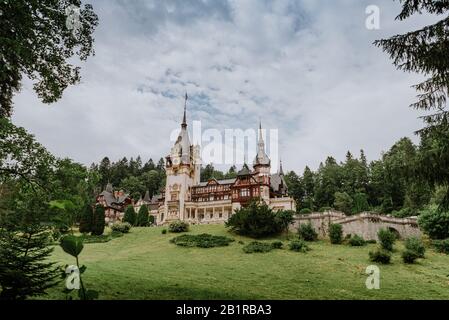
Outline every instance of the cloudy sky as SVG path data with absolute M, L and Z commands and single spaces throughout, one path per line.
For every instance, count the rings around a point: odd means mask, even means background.
M 101 21 L 95 35 L 95 55 L 82 64 L 82 83 L 68 89 L 61 100 L 51 105 L 42 104 L 32 90 L 32 83 L 25 82 L 21 93 L 15 97 L 14 122 L 28 129 L 54 154 L 88 164 L 98 162 L 106 155 L 113 159 L 141 155 L 144 161 L 150 158 L 157 159 L 170 153 L 170 133 L 179 126 L 182 116 L 184 93 L 189 93 L 188 121 L 201 120 L 203 129 L 257 128 L 260 117 L 265 128 L 279 130 L 279 153 L 285 169 L 302 171 L 306 165 L 316 168 L 329 154 L 342 161 L 348 149 L 356 155 L 362 147 L 370 160 L 375 159 L 401 137 L 410 136 L 416 141 L 413 132 L 422 126 L 418 113 L 407 106 L 414 101 L 416 93 L 410 86 L 422 80 L 419 76 L 396 71 L 387 55 L 371 44 L 374 40 L 414 29 L 434 22 L 436 18 L 422 15 L 405 22 L 393 21 L 400 10 L 399 2 L 390 0 L 320 0 L 196 0 L 90 0 Z M 380 30 L 368 30 L 365 26 L 367 5 L 377 5 L 380 9 Z

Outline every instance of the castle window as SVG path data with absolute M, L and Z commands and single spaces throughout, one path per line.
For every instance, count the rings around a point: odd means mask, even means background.
M 240 192 L 240 196 L 243 197 L 249 197 L 250 195 L 250 190 L 245 188 L 246 189 L 241 189 Z
M 210 214 L 210 219 L 213 219 L 213 214 Z
M 219 216 L 219 218 L 222 218 L 222 213 L 220 213 Z

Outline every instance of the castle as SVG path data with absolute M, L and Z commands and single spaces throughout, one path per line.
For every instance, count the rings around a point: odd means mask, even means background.
M 224 223 L 234 212 L 254 199 L 263 201 L 274 210 L 296 210 L 294 200 L 288 196 L 288 190 L 281 163 L 277 173 L 271 175 L 271 161 L 265 151 L 265 144 L 262 134 L 262 128 L 260 124 L 256 156 L 253 162 L 253 171 L 245 164 L 237 174 L 236 178 L 223 180 L 210 179 L 209 181 L 200 181 L 201 164 L 200 147 L 195 145 L 191 144 L 187 128 L 186 113 L 186 106 L 184 106 L 184 114 L 179 135 L 170 153 L 165 159 L 166 183 L 165 190 L 151 199 L 147 195 L 143 198 L 138 200 L 133 206 L 137 212 L 142 205 L 147 205 L 157 224 L 164 225 L 176 220 L 184 221 L 193 224 L 201 224 Z M 123 213 L 112 208 L 107 208 L 106 222 L 111 222 L 122 219 Z M 96 200 L 104 204 L 107 197 L 103 196 Z
M 255 198 L 262 200 L 274 210 L 295 210 L 295 201 L 288 196 L 288 190 L 281 165 L 277 174 L 270 174 L 271 162 L 265 151 L 265 146 L 260 126 L 257 153 L 251 171 L 246 165 L 239 171 L 236 178 L 223 180 L 210 179 L 209 181 L 200 181 L 201 162 L 199 146 L 192 145 L 189 138 L 186 119 L 186 106 L 184 106 L 184 113 L 180 133 L 170 153 L 166 158 L 166 184 L 164 192 L 158 197 L 159 205 L 157 209 L 151 210 L 151 214 L 155 216 L 156 224 L 165 224 L 175 220 L 182 220 L 192 224 L 213 223 L 223 223 L 239 208 Z

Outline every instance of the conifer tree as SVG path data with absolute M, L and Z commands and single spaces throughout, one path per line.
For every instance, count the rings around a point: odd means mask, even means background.
M 416 172 L 417 177 L 427 181 L 433 186 L 449 185 L 449 171 L 446 170 L 449 162 L 449 114 L 447 101 L 449 93 L 449 0 L 401 0 L 403 11 L 395 18 L 402 21 L 414 15 L 424 12 L 444 17 L 436 23 L 408 33 L 377 41 L 374 43 L 390 55 L 394 65 L 401 71 L 420 73 L 427 77 L 425 81 L 414 86 L 418 93 L 418 100 L 411 107 L 429 112 L 423 118 L 427 126 L 419 131 L 423 141 L 423 146 Z M 449 209 L 449 190 L 442 203 L 441 208 Z
M 134 209 L 133 206 L 128 206 L 125 211 L 123 219 L 123 222 L 127 222 L 134 226 L 136 225 L 136 214 Z
M 27 226 L 25 231 L 0 229 L 0 283 L 1 287 L 0 300 L 22 300 L 31 297 L 45 294 L 46 289 L 50 288 L 58 283 L 59 272 L 55 266 L 55 262 L 48 262 L 48 258 L 53 250 L 50 246 L 51 242 L 49 232 L 44 226 Z
M 91 231 L 93 235 L 102 235 L 104 231 L 105 225 L 105 210 L 103 206 L 99 205 L 98 204 L 95 208 L 93 216 L 92 226 Z
M 93 213 L 92 207 L 88 204 L 86 204 L 81 215 L 79 230 L 82 233 L 89 233 L 92 231 Z
M 148 226 L 149 222 L 149 219 L 148 214 L 149 216 L 148 208 L 146 205 L 142 205 L 139 209 L 137 216 L 137 220 L 136 225 L 139 226 Z

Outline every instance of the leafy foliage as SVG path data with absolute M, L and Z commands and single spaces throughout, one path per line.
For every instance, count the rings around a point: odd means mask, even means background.
M 385 264 L 389 264 L 391 259 L 391 252 L 387 250 L 383 249 L 378 249 L 375 251 L 370 251 L 369 254 L 370 261 Z
M 334 196 L 335 200 L 334 201 L 334 208 L 347 214 L 352 214 L 353 200 L 346 192 L 336 192 Z
M 114 232 L 115 231 L 122 233 L 129 233 L 132 227 L 128 222 L 117 222 L 113 224 L 111 228 Z
M 305 224 L 301 224 L 298 229 L 298 234 L 300 239 L 302 239 L 306 241 L 316 241 L 318 237 L 318 235 L 310 222 Z
M 169 224 L 169 232 L 173 233 L 177 233 L 188 232 L 189 230 L 189 224 L 183 221 L 181 221 L 177 220 L 179 221 L 174 221 Z
M 253 241 L 243 247 L 243 251 L 248 254 L 253 253 L 263 253 L 270 252 L 273 248 L 273 246 L 269 243 L 261 242 L 257 241 Z
M 430 207 L 422 211 L 418 219 L 418 223 L 421 229 L 425 233 L 432 239 L 444 239 L 449 238 L 449 211 L 443 211 L 439 210 L 435 207 Z
M 362 237 L 358 235 L 353 235 L 349 240 L 349 244 L 352 246 L 365 246 L 367 243 Z
M 126 222 L 134 226 L 136 225 L 136 221 L 137 217 L 136 213 L 133 207 L 133 206 L 129 205 L 125 210 L 124 216 L 123 218 L 123 222 Z
M 79 67 L 70 64 L 69 60 L 76 55 L 82 60 L 93 54 L 93 32 L 98 23 L 98 18 L 89 4 L 81 7 L 81 0 L 23 0 L 19 1 L 4 1 L 1 8 L 0 31 L 0 54 L 2 62 L 0 64 L 0 117 L 9 117 L 12 112 L 12 99 L 14 94 L 20 90 L 23 74 L 35 82 L 34 89 L 45 104 L 59 100 L 67 86 L 72 85 L 80 81 Z M 68 17 L 66 11 L 70 4 L 80 7 L 80 18 L 81 28 L 77 31 L 68 29 L 66 22 Z
M 139 209 L 136 220 L 136 225 L 138 226 L 145 227 L 149 225 L 149 213 L 148 208 L 146 205 L 142 205 Z
M 82 233 L 89 233 L 92 231 L 93 217 L 93 211 L 91 206 L 90 205 L 86 205 L 84 206 L 80 221 L 79 230 Z
M 94 235 L 98 235 L 98 236 L 103 234 L 105 227 L 105 210 L 103 206 L 101 205 L 96 205 L 93 216 L 91 232 Z
M 226 223 L 226 227 L 230 228 L 234 232 L 238 234 L 258 238 L 264 237 L 278 233 L 284 228 L 284 225 L 281 226 L 280 222 L 281 220 L 277 218 L 276 214 L 264 203 L 259 203 L 253 200 L 247 207 L 243 207 L 239 209 L 230 217 Z
M 418 100 L 411 107 L 429 112 L 423 117 L 426 127 L 419 131 L 422 139 L 423 151 L 420 155 L 415 175 L 433 186 L 443 185 L 447 186 L 449 181 L 449 173 L 446 169 L 449 158 L 449 111 L 446 107 L 449 93 L 449 66 L 447 55 L 449 48 L 449 15 L 449 3 L 445 1 L 408 0 L 403 2 L 402 12 L 397 16 L 397 20 L 405 20 L 416 14 L 421 14 L 424 10 L 431 14 L 444 16 L 440 21 L 422 28 L 389 38 L 377 41 L 374 43 L 388 53 L 394 64 L 398 69 L 408 72 L 422 73 L 427 79 L 414 86 L 418 93 Z M 449 192 L 448 190 L 441 205 L 441 209 L 449 210 Z
M 381 247 L 385 250 L 391 251 L 393 250 L 393 246 L 396 240 L 396 236 L 394 233 L 387 229 L 380 229 L 378 232 L 378 237 Z
M 405 242 L 405 248 L 409 251 L 415 252 L 418 258 L 424 258 L 426 249 L 422 240 L 416 237 L 409 237 L 411 238 L 407 238 Z
M 289 245 L 289 249 L 292 251 L 301 252 L 305 253 L 310 250 L 309 246 L 307 244 L 304 240 L 300 239 L 296 239 L 296 240 L 291 241 Z
M 329 234 L 330 240 L 332 244 L 341 244 L 343 240 L 343 229 L 341 224 L 330 224 L 329 229 Z
M 443 240 L 434 240 L 432 243 L 436 250 L 441 253 L 449 254 L 449 239 L 445 239 Z
M 227 246 L 235 240 L 224 236 L 216 236 L 208 234 L 192 235 L 185 234 L 174 238 L 169 241 L 179 246 L 190 247 L 208 248 L 217 247 Z
M 407 249 L 408 250 L 403 251 L 401 255 L 402 258 L 404 263 L 409 264 L 413 264 L 419 257 L 418 253 L 416 251 Z

